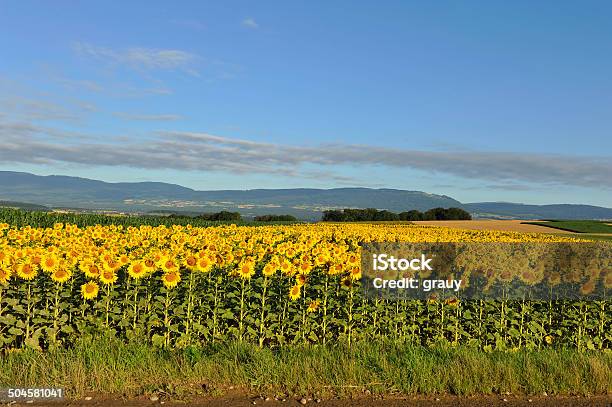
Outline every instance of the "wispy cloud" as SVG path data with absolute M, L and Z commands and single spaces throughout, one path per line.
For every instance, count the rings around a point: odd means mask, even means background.
M 97 108 L 91 103 L 80 100 L 61 102 L 38 98 L 26 97 L 19 95 L 7 95 L 5 96 L 0 96 L 0 111 L 16 120 L 28 122 L 43 121 L 77 121 L 82 119 L 84 114 L 94 111 Z
M 175 121 L 180 120 L 184 117 L 174 114 L 136 114 L 124 112 L 113 112 L 113 116 L 126 120 L 141 121 Z
M 473 180 L 482 180 L 494 185 L 519 185 L 573 186 L 612 189 L 612 160 L 610 156 L 590 157 L 544 154 L 529 154 L 508 152 L 448 151 L 425 151 L 351 144 L 332 144 L 305 146 L 266 143 L 193 132 L 160 132 L 137 142 L 93 142 L 71 139 L 60 143 L 47 139 L 48 129 L 30 125 L 20 127 L 0 121 L 0 162 L 41 163 L 72 163 L 88 165 L 203 171 L 218 171 L 240 174 L 260 173 L 309 178 L 319 171 L 342 179 L 338 167 L 368 168 L 379 167 L 401 170 L 417 170 L 434 174 L 447 174 Z
M 242 23 L 243 26 L 252 29 L 257 29 L 259 28 L 259 24 L 252 18 L 251 19 L 250 17 L 243 20 Z
M 74 50 L 80 55 L 92 58 L 109 64 L 126 66 L 138 70 L 182 70 L 191 74 L 197 75 L 198 73 L 193 67 L 198 59 L 197 55 L 186 51 L 175 49 L 161 49 L 136 47 L 121 49 L 116 49 L 98 46 L 83 42 L 76 42 L 73 46 Z

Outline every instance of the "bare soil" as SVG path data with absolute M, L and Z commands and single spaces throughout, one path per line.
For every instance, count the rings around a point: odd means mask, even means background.
M 612 395 L 587 397 L 571 396 L 482 396 L 465 397 L 453 396 L 392 398 L 384 399 L 372 397 L 319 400 L 308 399 L 304 405 L 299 398 L 289 398 L 283 401 L 272 398 L 267 401 L 260 397 L 254 397 L 242 394 L 217 397 L 204 397 L 182 401 L 178 400 L 160 400 L 152 401 L 148 398 L 142 399 L 118 399 L 99 396 L 80 400 L 56 402 L 44 402 L 3 404 L 16 407 L 39 406 L 64 407 L 166 407 L 186 406 L 207 407 L 250 407 L 254 406 L 285 407 L 315 406 L 319 407 L 424 407 L 428 406 L 451 407 L 495 407 L 499 406 L 510 407 L 526 406 L 533 407 L 612 407 Z
M 576 233 L 571 232 L 538 225 L 524 224 L 525 220 L 458 220 L 454 221 L 415 221 L 412 223 L 419 225 L 424 225 L 446 227 L 473 230 L 490 230 L 505 231 L 527 233 L 544 233 L 567 234 L 571 235 Z

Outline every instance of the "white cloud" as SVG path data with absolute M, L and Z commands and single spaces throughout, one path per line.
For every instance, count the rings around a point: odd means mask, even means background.
M 257 29 L 259 28 L 259 24 L 252 18 L 247 18 L 242 21 L 242 25 L 245 27 L 252 29 Z
M 436 174 L 447 174 L 473 180 L 482 180 L 499 184 L 557 186 L 576 186 L 612 189 L 612 159 L 608 156 L 581 156 L 504 152 L 464 151 L 428 151 L 349 144 L 327 144 L 306 146 L 266 143 L 193 132 L 160 132 L 140 141 L 114 141 L 109 137 L 95 137 L 67 138 L 57 142 L 58 131 L 26 123 L 8 123 L 0 119 L 0 162 L 12 163 L 73 163 L 91 166 L 121 166 L 144 168 L 227 172 L 237 174 L 274 174 L 307 178 L 321 170 L 330 177 L 337 177 L 336 170 L 338 166 L 358 168 L 382 167 L 397 170 L 416 170 Z

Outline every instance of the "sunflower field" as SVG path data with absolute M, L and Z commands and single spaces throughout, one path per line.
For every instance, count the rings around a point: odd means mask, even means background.
M 384 224 L 321 224 L 255 227 L 228 225 L 204 228 L 189 225 L 133 226 L 112 225 L 83 227 L 59 223 L 47 228 L 18 227 L 0 223 L 0 348 L 5 350 L 27 347 L 45 349 L 69 345 L 77 337 L 109 335 L 127 341 L 144 341 L 159 347 L 184 347 L 194 344 L 237 341 L 272 347 L 304 343 L 314 344 L 353 343 L 364 341 L 393 340 L 422 345 L 467 345 L 486 350 L 555 347 L 569 347 L 581 349 L 610 349 L 611 340 L 611 301 L 574 301 L 416 300 L 406 299 L 392 300 L 366 297 L 360 288 L 360 245 L 365 242 L 523 242 L 573 241 L 568 238 L 543 235 L 490 231 L 467 231 L 421 226 Z M 601 285 L 612 286 L 612 270 L 601 276 Z

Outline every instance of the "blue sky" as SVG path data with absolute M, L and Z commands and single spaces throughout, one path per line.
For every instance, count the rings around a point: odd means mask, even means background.
M 0 1 L 0 169 L 81 176 L 111 181 L 167 181 L 198 189 L 229 189 L 362 186 L 409 189 L 449 195 L 463 201 L 510 201 L 530 203 L 587 203 L 612 206 L 612 3 L 608 2 L 521 1 L 357 2 L 73 2 Z

